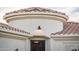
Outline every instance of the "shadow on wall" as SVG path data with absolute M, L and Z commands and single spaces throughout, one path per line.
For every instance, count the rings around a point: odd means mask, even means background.
M 17 49 L 13 50 L 15 51 L 19 51 L 18 47 Z

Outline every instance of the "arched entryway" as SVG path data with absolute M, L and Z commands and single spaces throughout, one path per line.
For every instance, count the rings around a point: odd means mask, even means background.
M 47 49 L 47 40 L 50 39 L 49 37 L 45 36 L 33 36 L 29 38 L 30 40 L 30 50 L 33 51 L 46 51 Z

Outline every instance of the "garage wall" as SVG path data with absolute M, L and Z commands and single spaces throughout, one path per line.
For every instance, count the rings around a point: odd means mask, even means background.
M 53 51 L 71 51 L 77 49 L 75 50 L 79 51 L 79 39 L 76 39 L 72 40 L 73 38 L 70 40 L 63 40 L 65 39 L 62 40 L 58 39 L 60 40 L 56 40 L 52 38 L 50 40 L 50 47 L 51 45 L 50 50 Z
M 9 51 L 13 51 L 17 49 L 18 47 L 18 50 L 22 51 L 27 50 L 29 50 L 28 47 L 29 49 L 28 44 L 28 39 L 27 38 L 25 39 L 20 40 L 22 39 L 16 39 L 6 38 L 0 37 L 0 50 Z M 27 43 L 27 44 L 26 45 L 26 43 Z

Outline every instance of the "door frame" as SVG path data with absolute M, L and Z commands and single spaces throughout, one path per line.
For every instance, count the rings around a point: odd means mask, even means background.
M 46 44 L 45 40 L 30 40 L 30 51 L 32 51 L 32 45 L 31 47 L 32 41 L 44 41 L 44 50 L 42 51 L 46 51 Z

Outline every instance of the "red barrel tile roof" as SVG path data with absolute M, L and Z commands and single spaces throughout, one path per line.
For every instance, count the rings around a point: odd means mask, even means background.
M 79 23 L 71 22 L 66 22 L 65 24 L 64 22 L 63 30 L 60 32 L 53 33 L 50 35 L 54 35 L 59 34 L 57 35 L 64 34 L 62 35 L 67 34 L 79 34 Z
M 10 31 L 11 30 L 17 32 L 28 34 L 30 34 L 30 33 L 20 29 L 16 28 L 13 27 L 3 23 L 0 23 L 0 29 L 1 27 L 4 31 L 5 28 L 5 30 L 9 30 Z

